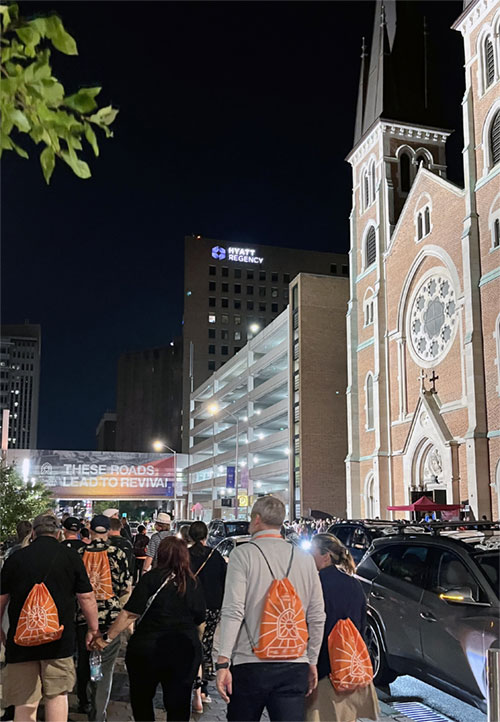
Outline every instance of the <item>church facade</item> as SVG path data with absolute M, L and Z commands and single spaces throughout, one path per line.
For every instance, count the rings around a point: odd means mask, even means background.
M 426 25 L 414 15 L 417 3 L 378 0 L 369 55 L 363 46 L 354 147 L 347 160 L 353 168 L 350 263 L 350 298 L 347 315 L 348 361 L 348 453 L 346 465 L 348 517 L 388 518 L 387 506 L 406 504 L 426 493 L 439 502 L 465 503 L 476 517 L 500 519 L 500 0 L 468 0 L 452 29 L 462 34 L 465 48 L 465 94 L 463 99 L 464 161 L 464 188 L 446 179 L 446 142 L 451 132 L 441 125 L 432 94 L 432 78 L 427 75 Z

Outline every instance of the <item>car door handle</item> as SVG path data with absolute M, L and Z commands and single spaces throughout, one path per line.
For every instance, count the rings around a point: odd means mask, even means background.
M 420 617 L 426 621 L 431 622 L 435 622 L 438 620 L 429 612 L 420 612 Z
M 371 591 L 373 592 L 370 592 L 370 597 L 371 595 L 374 599 L 381 600 L 385 598 L 382 594 L 375 592 Z

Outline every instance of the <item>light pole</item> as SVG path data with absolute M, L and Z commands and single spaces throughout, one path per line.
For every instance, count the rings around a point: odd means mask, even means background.
M 175 514 L 177 517 L 177 452 L 166 444 L 160 440 L 155 440 L 153 443 L 153 447 L 155 451 L 160 452 L 165 448 L 173 453 L 174 457 L 174 504 Z M 181 516 L 181 514 L 178 515 Z
M 239 420 L 236 415 L 226 409 L 222 409 L 226 416 L 230 416 L 236 421 L 236 436 L 235 459 L 235 516 L 237 520 L 239 511 L 238 506 L 238 499 L 239 485 L 238 470 L 239 448 Z M 214 416 L 219 412 L 219 408 L 217 404 L 213 404 L 207 408 L 212 416 Z

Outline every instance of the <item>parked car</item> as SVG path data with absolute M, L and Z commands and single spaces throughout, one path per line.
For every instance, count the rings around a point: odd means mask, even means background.
M 249 521 L 213 519 L 209 524 L 208 531 L 207 545 L 211 547 L 216 546 L 219 542 L 228 537 L 246 535 L 249 533 Z
M 359 563 L 369 548 L 374 539 L 397 533 L 399 532 L 400 526 L 393 521 L 385 520 L 351 520 L 349 521 L 336 523 L 329 527 L 328 532 L 334 534 L 350 551 L 356 564 Z M 411 527 L 418 532 L 423 532 L 425 528 Z
M 180 531 L 181 527 L 186 525 L 190 527 L 194 520 L 174 520 L 171 525 L 171 530 L 172 534 L 177 535 L 181 532 Z
M 374 539 L 369 550 L 357 568 L 356 575 L 362 584 L 368 603 L 366 636 L 377 685 L 388 684 L 399 675 L 410 674 L 486 711 L 486 661 L 488 648 L 499 647 L 499 593 L 500 525 L 491 524 L 483 531 L 459 530 L 457 525 L 431 524 L 428 533 L 406 533 Z

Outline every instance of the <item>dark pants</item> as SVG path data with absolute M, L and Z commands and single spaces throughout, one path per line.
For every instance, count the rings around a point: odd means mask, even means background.
M 173 635 L 169 644 L 160 649 L 155 646 L 154 640 L 140 639 L 132 637 L 129 643 L 125 659 L 130 682 L 130 701 L 135 722 L 151 722 L 155 720 L 153 701 L 158 685 L 162 686 L 164 706 L 166 710 L 168 722 L 189 722 L 191 714 L 191 697 L 193 685 L 201 660 L 201 646 L 195 632 L 190 635 Z
M 135 565 L 133 579 L 133 584 L 136 585 L 139 581 L 141 577 L 144 564 L 145 558 L 136 558 L 135 561 Z
M 120 635 L 101 651 L 103 678 L 97 682 L 91 682 L 90 675 L 89 654 L 85 645 L 86 626 L 81 625 L 77 628 L 78 648 L 77 681 L 77 692 L 79 703 L 83 705 L 89 704 L 90 708 L 88 719 L 92 722 L 106 722 L 106 712 L 111 692 L 115 664 L 120 648 Z
M 267 709 L 271 722 L 302 722 L 305 718 L 305 697 L 308 685 L 308 664 L 288 662 L 256 663 L 239 664 L 232 667 L 232 693 L 227 711 L 227 722 L 258 722 L 261 718 L 264 708 Z

